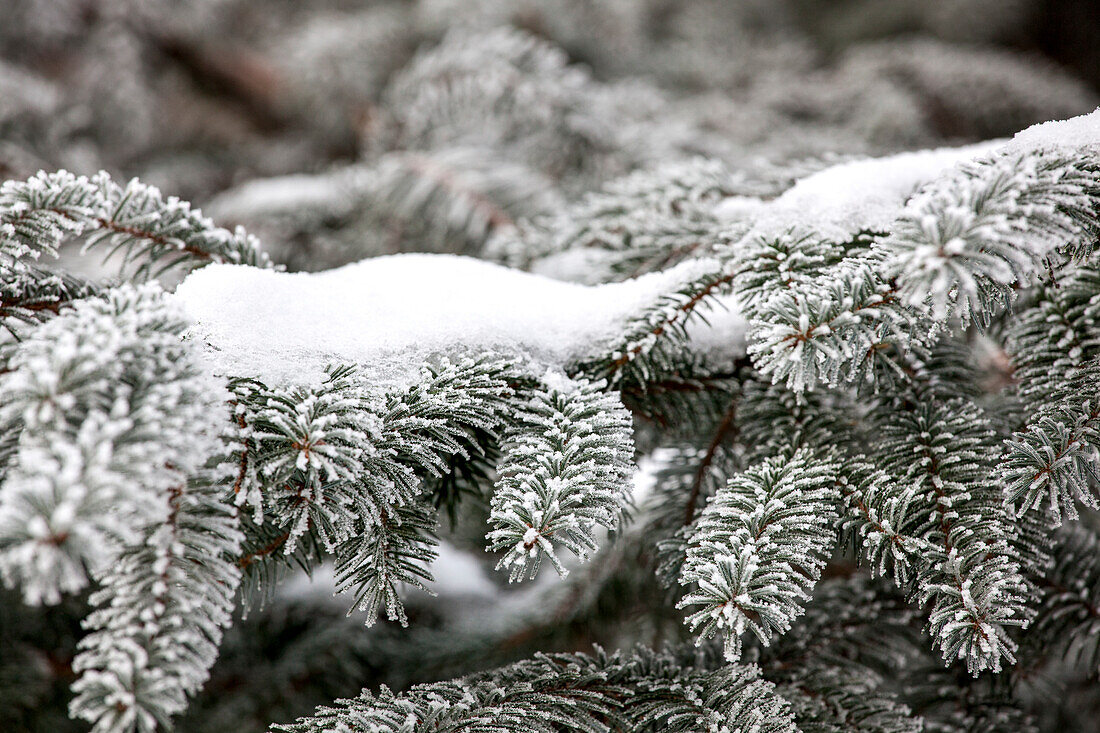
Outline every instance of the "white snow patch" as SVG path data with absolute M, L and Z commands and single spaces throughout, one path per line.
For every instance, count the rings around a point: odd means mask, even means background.
M 234 265 L 210 265 L 189 275 L 175 293 L 194 322 L 193 336 L 205 344 L 219 374 L 256 377 L 269 384 L 312 383 L 322 378 L 326 364 L 359 363 L 367 378 L 382 386 L 405 386 L 416 379 L 423 364 L 434 358 L 492 351 L 518 357 L 539 373 L 549 368 L 560 368 L 614 340 L 630 317 L 709 263 L 692 260 L 665 271 L 618 283 L 590 286 L 564 282 L 465 257 L 427 254 L 404 254 L 370 259 L 322 273 L 286 273 Z M 707 350 L 723 347 L 744 353 L 744 320 L 736 310 L 715 310 L 707 315 L 717 333 L 699 338 Z
M 887 229 L 900 213 L 907 199 L 922 186 L 956 165 L 988 154 L 1004 145 L 1004 140 L 995 140 L 962 147 L 907 152 L 885 157 L 851 161 L 818 172 L 800 180 L 776 199 L 757 208 L 757 229 L 771 232 L 785 230 L 799 224 L 816 228 L 827 235 L 849 234 L 864 229 Z M 727 215 L 733 218 L 742 218 L 753 210 L 749 202 L 740 200 Z
M 1034 125 L 1016 134 L 1010 143 L 1006 146 L 1006 150 L 1013 151 L 1046 147 L 1057 147 L 1078 148 L 1100 145 L 1100 108 L 1090 113 L 1065 120 L 1051 121 Z
M 444 540 L 438 547 L 438 557 L 430 564 L 429 571 L 434 581 L 427 586 L 440 596 L 495 598 L 501 594 L 500 587 L 493 582 L 487 574 L 485 566 L 471 553 L 456 548 Z
M 712 212 L 719 220 L 728 221 L 740 221 L 754 218 L 764 211 L 768 205 L 763 199 L 751 196 L 730 196 L 719 201 Z
M 252 218 L 265 215 L 282 214 L 299 210 L 322 209 L 340 209 L 353 199 L 348 190 L 350 177 L 345 171 L 338 174 L 319 175 L 297 174 L 248 181 L 217 196 L 204 209 L 206 214 L 216 219 Z
M 664 467 L 667 460 L 667 455 L 672 452 L 666 448 L 657 448 L 652 453 L 641 456 L 633 476 L 633 488 L 631 496 L 635 506 L 641 507 L 648 500 L 657 484 L 657 474 Z
M 748 197 L 734 197 L 716 204 L 715 215 L 726 221 L 755 220 L 755 231 L 767 234 L 785 230 L 798 225 L 814 228 L 827 236 L 844 236 L 863 229 L 888 229 L 913 193 L 959 164 L 997 153 L 1049 147 L 1079 148 L 1100 145 L 1100 108 L 1091 113 L 1069 119 L 1038 124 L 1016 134 L 1011 141 L 997 139 L 960 147 L 907 152 L 889 156 L 852 161 L 828 168 L 803 178 L 774 200 L 762 201 Z

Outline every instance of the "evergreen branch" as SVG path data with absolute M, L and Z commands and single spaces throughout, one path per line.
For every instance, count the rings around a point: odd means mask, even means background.
M 27 601 L 57 603 L 61 593 L 82 589 L 90 572 L 101 587 L 90 599 L 97 608 L 84 623 L 90 631 L 72 667 L 81 676 L 75 683 L 71 714 L 93 723 L 96 731 L 150 731 L 184 709 L 187 697 L 200 687 L 214 661 L 222 627 L 227 626 L 239 575 L 231 560 L 240 541 L 235 512 L 221 503 L 217 472 L 205 466 L 224 455 L 222 388 L 206 376 L 192 347 L 180 339 L 187 324 L 153 284 L 137 289 L 127 286 L 107 292 L 104 298 L 82 300 L 32 332 L 12 358 L 12 371 L 4 377 L 3 391 L 13 398 L 5 407 L 23 421 L 11 472 L 0 491 L 0 559 L 7 582 L 21 584 Z
M 772 384 L 757 373 L 752 373 L 744 380 L 739 413 L 741 442 L 746 452 L 746 461 L 752 462 L 803 447 L 826 453 L 838 449 L 856 456 L 866 450 L 870 436 L 861 424 L 863 415 L 856 402 L 847 393 L 821 390 L 803 393 L 795 393 L 782 384 Z
M 698 265 L 673 292 L 663 295 L 625 326 L 622 337 L 604 351 L 604 355 L 587 359 L 576 366 L 578 371 L 593 378 L 606 379 L 611 386 L 644 389 L 645 385 L 675 372 L 679 357 L 686 347 L 688 325 L 695 318 L 706 320 L 699 310 L 720 295 L 729 291 L 734 275 L 726 262 L 703 258 Z
M 922 717 L 925 723 L 925 730 L 931 733 L 941 733 L 1018 731 L 1022 733 L 1039 733 L 1034 718 L 1023 709 L 1022 701 L 1013 698 L 1002 676 L 990 675 L 973 677 L 957 665 L 946 667 L 934 663 L 915 667 L 903 678 L 906 689 L 905 698 L 914 711 Z
M 134 264 L 134 276 L 154 277 L 178 265 L 196 266 L 212 262 L 243 264 L 267 267 L 271 266 L 256 240 L 240 229 L 233 232 L 217 227 L 187 203 L 174 197 L 164 198 L 157 189 L 134 180 L 123 186 L 116 183 L 103 171 L 90 179 L 60 171 L 51 175 L 43 172 L 25 181 L 9 181 L 0 186 L 0 266 L 18 271 L 26 258 L 37 259 L 43 254 L 56 256 L 61 243 L 69 238 L 86 237 L 85 249 L 102 246 L 111 252 L 123 251 L 123 265 Z
M 785 699 L 790 700 L 797 724 L 802 731 L 873 731 L 877 733 L 913 733 L 924 730 L 923 721 L 899 700 L 899 691 L 892 689 L 891 678 L 918 658 L 920 640 L 913 622 L 919 615 L 890 587 L 857 574 L 846 578 L 821 581 L 805 613 L 776 644 L 762 652 L 761 666 L 765 678 L 775 683 Z
M 109 291 L 103 300 L 85 300 L 34 330 L 12 358 L 11 372 L 1 377 L 0 391 L 9 397 L 4 407 L 5 423 L 17 419 L 23 426 L 0 496 L 0 565 L 8 584 L 20 583 L 28 603 L 57 603 L 61 594 L 75 592 L 87 585 L 87 568 L 95 575 L 108 569 L 122 547 L 140 541 L 140 527 L 163 520 L 168 513 L 167 492 L 193 474 L 217 449 L 204 437 L 221 433 L 220 385 L 205 376 L 192 347 L 179 339 L 187 324 L 154 284 L 138 289 L 125 287 Z
M 837 485 L 848 509 L 841 518 L 842 533 L 860 550 L 861 557 L 879 577 L 892 576 L 899 586 L 910 587 L 916 580 L 933 548 L 926 539 L 907 533 L 917 522 L 917 513 L 922 510 L 915 486 L 899 486 L 882 471 L 874 468 L 864 456 L 847 460 L 838 474 Z
M 76 694 L 69 707 L 73 716 L 92 722 L 95 733 L 138 732 L 170 727 L 170 718 L 186 709 L 187 698 L 202 687 L 217 656 L 223 630 L 230 622 L 240 572 L 232 563 L 241 539 L 235 510 L 221 500 L 221 486 L 200 481 L 170 490 L 168 521 L 147 527 L 140 542 L 125 549 L 90 600 L 97 608 L 84 623 L 92 632 L 82 640 L 72 667 L 81 675 L 72 687 Z
M 402 582 L 424 589 L 430 577 L 426 567 L 434 557 L 434 512 L 422 504 L 422 479 L 449 471 L 454 456 L 478 456 L 484 447 L 478 436 L 492 436 L 512 408 L 513 384 L 521 380 L 513 364 L 489 355 L 423 370 L 421 382 L 383 396 L 372 395 L 352 367 L 333 367 L 319 386 L 272 389 L 250 379 L 232 382 L 239 416 L 247 426 L 242 436 L 250 450 L 241 456 L 246 464 L 236 501 L 253 506 L 255 528 L 249 525 L 251 550 L 239 560 L 250 573 L 263 573 L 278 554 L 307 566 L 315 552 L 298 553 L 301 540 L 336 555 L 339 592 L 355 591 L 357 607 L 368 611 L 367 624 L 372 624 L 383 605 L 390 619 L 405 621 L 396 588 Z
M 74 277 L 48 271 L 32 265 L 26 265 L 18 278 L 0 278 L 0 372 L 6 371 L 8 362 L 21 341 L 25 340 L 33 329 L 56 315 L 64 308 L 75 301 L 101 294 L 102 288 Z
M 737 181 L 720 161 L 698 158 L 636 171 L 606 184 L 603 188 L 550 215 L 525 222 L 488 242 L 488 253 L 514 266 L 528 268 L 535 260 L 543 267 L 569 263 L 571 258 L 583 259 L 584 269 L 575 273 L 576 279 L 591 284 L 619 280 L 668 268 L 692 256 L 704 255 L 729 241 L 729 223 L 720 221 L 714 214 L 714 204 L 738 191 Z
M 799 676 L 796 682 L 777 684 L 777 691 L 791 703 L 793 713 L 800 730 L 809 730 L 833 733 L 855 732 L 864 733 L 919 733 L 924 730 L 924 721 L 889 693 L 875 689 L 864 676 L 841 668 L 818 667 Z
M 610 655 L 598 650 L 594 655 L 574 654 L 541 655 L 503 668 L 448 682 L 418 685 L 400 696 L 383 687 L 377 695 L 365 691 L 357 698 L 319 708 L 314 716 L 275 728 L 292 733 L 314 733 L 324 730 L 347 729 L 421 733 L 465 732 L 472 733 L 512 733 L 517 730 L 550 733 L 565 731 L 605 733 L 615 730 L 688 732 L 725 731 L 732 733 L 796 733 L 787 703 L 775 694 L 773 685 L 761 679 L 755 667 L 730 666 L 711 672 L 698 672 L 677 662 L 671 655 L 641 650 Z
M 803 290 L 819 279 L 843 259 L 844 249 L 837 243 L 819 236 L 815 232 L 792 229 L 777 235 L 767 236 L 754 233 L 737 244 L 737 264 L 733 287 L 741 307 L 748 317 L 755 317 L 766 303 L 777 294 L 789 290 Z
M 1004 488 L 1004 501 L 1017 516 L 1036 509 L 1046 500 L 1056 523 L 1077 518 L 1076 500 L 1092 510 L 1100 506 L 1096 489 L 1100 476 L 1097 469 L 1100 464 L 1100 399 L 1091 388 L 1092 395 L 1081 394 L 1042 408 L 1029 422 L 1025 429 L 1014 434 L 1005 441 L 997 475 Z
M 1069 525 L 1059 530 L 1055 535 L 1053 566 L 1039 582 L 1041 594 L 1037 615 L 1029 635 L 1033 645 L 1049 652 L 1050 645 L 1063 651 L 1064 655 L 1084 668 L 1089 676 L 1095 679 L 1100 672 L 1100 542 L 1095 533 L 1079 525 Z
M 535 577 L 544 554 L 561 575 L 567 571 L 557 556 L 555 545 L 560 545 L 583 561 L 598 547 L 594 531 L 597 525 L 613 531 L 619 526 L 628 498 L 629 475 L 633 450 L 630 417 L 615 397 L 601 391 L 605 384 L 583 380 L 550 385 L 536 392 L 504 436 L 497 486 L 491 504 L 490 550 L 505 552 L 497 568 L 508 568 L 512 582 L 526 575 Z
M 1100 290 L 1100 270 L 1093 261 L 1087 261 L 1058 277 L 1054 283 L 1041 285 L 1032 299 L 1017 310 L 1016 319 L 1010 324 L 1006 337 L 1019 393 L 1033 409 L 1039 409 L 1071 392 L 1082 368 L 1091 360 L 1100 355 L 1100 329 L 1097 324 L 1100 313 L 1100 305 L 1095 296 Z
M 416 488 L 410 481 L 399 487 L 372 481 L 360 489 L 351 486 L 362 476 L 366 462 L 376 453 L 381 431 L 378 405 L 355 379 L 355 370 L 348 367 L 329 368 L 327 377 L 320 385 L 269 390 L 254 382 L 237 382 L 234 386 L 247 430 L 244 437 L 252 446 L 237 496 L 238 503 L 251 503 L 259 518 L 266 514 L 275 517 L 288 533 L 283 552 L 294 553 L 299 537 L 309 530 L 315 531 L 326 548 L 331 549 L 349 538 L 358 517 L 377 517 L 384 507 L 410 499 Z
M 848 382 L 859 386 L 872 384 L 903 372 L 891 355 L 924 346 L 933 334 L 930 324 L 922 323 L 900 300 L 894 288 L 878 276 L 871 260 L 854 259 L 837 265 L 821 281 L 811 280 L 802 287 L 780 290 L 760 306 L 752 323 L 749 351 L 757 368 L 776 382 L 785 381 L 788 388 L 796 392 L 811 390 L 820 384 L 835 386 Z
M 366 612 L 368 626 L 372 624 L 384 607 L 388 618 L 407 626 L 408 620 L 399 596 L 399 586 L 404 584 L 434 595 L 427 585 L 432 579 L 428 566 L 437 558 L 435 533 L 437 526 L 434 510 L 418 501 L 401 504 L 383 513 L 376 523 L 368 524 L 363 535 L 346 540 L 336 551 L 336 593 L 354 592 L 354 609 Z
M 709 426 L 710 441 L 705 448 L 693 442 L 669 448 L 662 447 L 654 486 L 641 514 L 647 522 L 642 532 L 648 545 L 656 547 L 657 577 L 663 586 L 671 588 L 677 585 L 686 556 L 688 543 L 703 502 L 713 496 L 726 482 L 728 476 L 736 473 L 743 468 L 738 444 L 731 436 L 737 429 L 736 420 L 726 424 L 722 415 Z M 690 506 L 691 518 L 685 523 Z
M 997 298 L 1013 285 L 1032 285 L 1047 269 L 1047 259 L 1053 256 L 1084 257 L 1100 229 L 1096 199 L 1100 192 L 1100 168 L 1086 151 L 1070 155 L 1054 150 L 1001 153 L 994 157 L 964 165 L 931 184 L 911 199 L 882 247 L 890 256 L 888 269 L 897 279 L 900 298 L 914 307 L 925 309 L 938 321 L 952 311 L 964 320 L 991 313 Z
M 767 646 L 774 634 L 785 632 L 802 610 L 836 540 L 832 529 L 838 512 L 832 488 L 838 466 L 817 460 L 807 451 L 799 451 L 789 458 L 779 457 L 766 461 L 733 478 L 708 502 L 689 540 L 687 556 L 679 582 L 694 588 L 677 607 L 702 606 L 688 615 L 687 623 L 705 639 L 722 632 L 726 657 L 732 661 L 741 655 L 741 634 L 748 628 Z
M 883 469 L 902 485 L 911 483 L 919 493 L 917 509 L 906 513 L 913 521 L 899 531 L 927 540 L 928 548 L 917 581 L 919 598 L 934 601 L 928 628 L 946 660 L 964 660 L 973 674 L 985 669 L 1000 670 L 1003 660 L 1013 664 L 1016 643 L 1007 633 L 1006 628 L 1027 625 L 1028 613 L 1024 603 L 1025 584 L 1008 542 L 1013 533 L 999 496 L 989 481 L 994 456 L 991 430 L 978 409 L 966 400 L 928 400 L 892 415 L 882 427 L 883 440 L 879 448 Z

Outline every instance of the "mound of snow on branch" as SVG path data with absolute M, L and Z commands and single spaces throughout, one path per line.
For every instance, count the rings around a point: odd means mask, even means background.
M 995 140 L 962 147 L 907 152 L 884 157 L 855 160 L 827 168 L 797 181 L 790 189 L 771 201 L 762 201 L 739 197 L 718 204 L 714 213 L 720 218 L 731 220 L 753 220 L 757 233 L 777 233 L 798 225 L 815 228 L 827 236 L 843 237 L 861 230 L 886 230 L 900 213 L 909 197 L 921 187 L 960 163 L 982 157 L 1004 145 L 1005 140 Z
M 398 386 L 413 382 L 423 364 L 439 356 L 453 357 L 491 351 L 524 359 L 534 370 L 560 368 L 581 357 L 599 353 L 600 346 L 613 340 L 631 316 L 699 270 L 706 263 L 694 262 L 625 282 L 591 286 L 564 282 L 470 258 L 449 255 L 403 254 L 370 259 L 321 273 L 287 273 L 233 265 L 212 265 L 190 274 L 175 292 L 195 324 L 193 336 L 206 345 L 219 374 L 256 377 L 269 384 L 311 383 L 321 378 L 326 364 L 356 362 L 377 385 Z M 733 357 L 744 353 L 744 321 L 736 311 L 718 307 L 704 314 L 709 324 L 699 336 L 700 349 L 729 351 Z
M 1037 124 L 1017 133 L 1006 148 L 1007 150 L 1030 149 L 1053 147 L 1072 148 L 1095 147 L 1100 146 L 1100 108 L 1090 113 L 1065 120 L 1058 120 Z

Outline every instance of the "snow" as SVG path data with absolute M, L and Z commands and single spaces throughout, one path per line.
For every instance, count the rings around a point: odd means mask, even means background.
M 717 204 L 715 214 L 721 219 L 732 221 L 753 221 L 757 232 L 770 234 L 797 225 L 815 228 L 828 236 L 841 236 L 865 229 L 887 229 L 900 213 L 907 199 L 920 188 L 961 163 L 990 155 L 1000 151 L 1009 152 L 1047 147 L 1077 148 L 1100 145 L 1100 108 L 1091 113 L 1069 119 L 1038 124 L 1016 134 L 1011 141 L 1000 139 L 959 147 L 908 152 L 882 157 L 851 161 L 825 169 L 801 179 L 776 199 L 768 201 L 746 197 L 732 197 Z
M 326 364 L 355 362 L 375 384 L 402 387 L 416 380 L 421 366 L 439 356 L 455 357 L 489 351 L 516 356 L 536 373 L 562 367 L 583 356 L 594 354 L 619 335 L 626 320 L 708 263 L 694 261 L 624 282 L 590 286 L 560 281 L 471 258 L 450 255 L 404 254 L 375 258 L 320 273 L 288 273 L 234 265 L 211 265 L 191 273 L 177 289 L 175 295 L 195 324 L 191 335 L 205 345 L 217 374 L 257 377 L 269 385 L 314 383 L 322 378 Z M 715 333 L 700 333 L 700 344 L 709 351 L 723 349 L 743 355 L 745 323 L 736 309 L 719 309 L 707 314 Z
M 1065 120 L 1052 121 L 1034 125 L 1016 134 L 1010 143 L 1006 146 L 1006 150 L 1013 151 L 1050 147 L 1080 148 L 1100 145 L 1100 108 L 1090 113 Z
M 957 164 L 984 156 L 1004 145 L 1005 140 L 993 140 L 963 147 L 906 152 L 885 157 L 851 161 L 828 168 L 801 179 L 773 201 L 755 203 L 742 197 L 718 205 L 715 215 L 728 220 L 756 219 L 756 230 L 761 233 L 784 231 L 795 225 L 810 226 L 829 236 L 841 236 L 865 229 L 887 229 L 901 211 L 907 199 L 918 189 Z
M 669 270 L 618 283 L 583 285 L 452 255 L 406 254 L 371 259 L 322 273 L 284 273 L 231 265 L 212 265 L 189 275 L 176 292 L 196 324 L 193 335 L 205 344 L 219 374 L 257 377 L 270 384 L 307 383 L 321 379 L 325 365 L 342 362 L 358 363 L 370 379 L 387 386 L 403 386 L 415 380 L 422 364 L 440 356 L 454 357 L 488 351 L 517 356 L 537 373 L 560 368 L 611 343 L 628 319 L 702 265 L 689 261 Z M 813 227 L 826 236 L 844 236 L 863 229 L 888 229 L 914 191 L 958 164 L 1004 150 L 1025 147 L 1094 145 L 1100 143 L 1100 112 L 1036 126 L 1019 133 L 1007 146 L 1002 140 L 846 162 L 805 177 L 772 201 L 737 196 L 719 204 L 714 213 L 727 221 L 751 222 L 756 233 L 774 233 L 798 225 Z M 693 347 L 713 358 L 733 359 L 744 353 L 745 323 L 729 297 L 689 328 Z M 298 201 L 304 188 L 318 199 L 330 199 L 335 192 L 325 177 L 299 177 L 241 192 L 237 207 L 263 200 L 269 210 L 283 205 L 292 189 Z
M 281 214 L 298 210 L 321 209 L 338 209 L 348 204 L 351 198 L 348 185 L 349 177 L 346 173 L 341 175 L 319 175 L 297 174 L 249 181 L 218 196 L 205 207 L 205 213 L 217 219 L 253 218 L 265 215 Z

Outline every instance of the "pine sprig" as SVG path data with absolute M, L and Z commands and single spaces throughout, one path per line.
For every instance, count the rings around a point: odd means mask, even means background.
M 1017 642 L 1008 635 L 1009 628 L 1027 625 L 1029 614 L 1025 604 L 1025 582 L 1009 544 L 1013 531 L 999 494 L 990 480 L 995 452 L 992 432 L 978 408 L 964 400 L 925 400 L 913 410 L 893 410 L 882 427 L 883 439 L 878 449 L 882 468 L 900 484 L 912 484 L 918 493 L 916 508 L 906 513 L 912 521 L 899 530 L 927 541 L 917 582 L 919 599 L 933 601 L 929 619 L 929 632 L 947 661 L 962 660 L 974 674 L 985 669 L 1000 670 L 1005 662 L 1014 664 Z
M 788 290 L 803 290 L 820 278 L 833 266 L 840 262 L 844 255 L 843 247 L 808 230 L 792 229 L 775 235 L 751 234 L 737 244 L 737 267 L 733 285 L 739 304 L 746 314 L 752 317 L 776 294 Z
M 490 550 L 505 552 L 497 567 L 509 569 L 511 581 L 536 574 L 544 555 L 563 576 L 567 571 L 558 555 L 559 546 L 584 561 L 598 546 L 594 528 L 617 529 L 628 501 L 629 475 L 633 451 L 629 416 L 615 396 L 603 392 L 604 383 L 581 380 L 548 385 L 536 391 L 504 437 L 498 482 L 491 504 Z
M 550 733 L 566 730 L 581 733 L 608 733 L 613 730 L 666 731 L 673 733 L 796 733 L 787 702 L 775 694 L 774 686 L 760 678 L 756 667 L 731 665 L 709 673 L 686 667 L 670 654 L 640 650 L 609 655 L 599 650 L 593 655 L 575 654 L 541 655 L 506 667 L 448 682 L 418 685 L 400 696 L 383 687 L 377 695 L 364 691 L 359 697 L 317 709 L 315 715 L 275 729 L 295 733 L 316 733 L 329 730 L 363 730 L 419 733 L 453 730 L 474 733 L 512 733 L 517 730 Z
M 271 389 L 253 380 L 234 381 L 238 415 L 243 425 L 237 502 L 250 505 L 255 513 L 246 545 L 253 548 L 243 560 L 248 573 L 271 576 L 270 564 L 290 560 L 308 567 L 317 559 L 317 552 L 296 552 L 300 543 L 336 556 L 339 592 L 355 592 L 357 606 L 368 611 L 366 622 L 371 625 L 382 607 L 392 620 L 405 620 L 397 589 L 401 582 L 422 588 L 431 579 L 426 567 L 435 556 L 435 511 L 423 504 L 423 478 L 439 476 L 452 465 L 452 457 L 474 458 L 483 450 L 479 436 L 493 435 L 513 409 L 513 384 L 520 381 L 519 373 L 509 361 L 487 356 L 425 368 L 418 383 L 382 396 L 372 393 L 352 367 L 330 367 L 328 378 L 316 386 Z
M 102 288 L 79 278 L 49 271 L 33 265 L 25 265 L 19 277 L 0 277 L 0 371 L 6 370 L 8 361 L 20 342 L 26 339 L 34 328 L 48 320 L 75 301 L 101 294 Z
M 1077 520 L 1076 502 L 1095 510 L 1100 504 L 1096 488 L 1100 479 L 1100 402 L 1094 386 L 1089 391 L 1042 408 L 1029 422 L 1025 429 L 1014 434 L 1005 441 L 997 475 L 1004 487 L 1004 500 L 1016 516 L 1036 510 L 1045 500 L 1057 525 L 1064 519 Z
M 177 266 L 195 266 L 215 262 L 271 267 L 256 240 L 241 229 L 231 232 L 216 226 L 186 202 L 174 197 L 163 197 L 159 190 L 133 179 L 124 186 L 115 182 L 103 171 L 90 179 L 60 170 L 56 173 L 41 173 L 25 181 L 9 181 L 0 186 L 0 268 L 20 270 L 22 260 L 57 255 L 58 247 L 67 239 L 85 237 L 85 248 L 102 248 L 109 254 L 121 251 L 123 267 L 132 266 L 134 277 L 154 277 Z
M 1 390 L 12 398 L 4 407 L 9 419 L 19 418 L 21 431 L 0 497 L 0 562 L 7 582 L 21 584 L 26 601 L 53 603 L 94 579 L 100 587 L 90 598 L 96 609 L 84 623 L 91 633 L 83 640 L 72 668 L 78 673 L 71 713 L 92 723 L 95 731 L 153 731 L 185 708 L 187 697 L 199 689 L 214 661 L 223 628 L 228 625 L 240 573 L 232 562 L 241 538 L 234 509 L 221 501 L 220 474 L 211 467 L 228 453 L 221 437 L 228 416 L 220 384 L 206 375 L 192 346 L 180 339 L 187 323 L 155 284 L 135 289 L 127 285 L 107 292 L 103 299 L 84 299 L 34 331 L 15 353 Z
M 646 384 L 676 373 L 687 345 L 689 323 L 698 320 L 705 322 L 704 310 L 720 296 L 729 292 L 734 275 L 729 262 L 723 259 L 702 258 L 686 275 L 676 288 L 662 295 L 628 323 L 617 340 L 602 349 L 600 355 L 591 357 L 576 365 L 577 370 L 591 378 L 605 379 L 612 387 L 644 389 Z
M 840 263 L 822 277 L 779 291 L 760 306 L 752 322 L 749 351 L 757 368 L 776 382 L 782 381 L 794 392 L 810 391 L 819 385 L 836 386 L 848 383 L 858 386 L 870 385 L 903 374 L 895 356 L 924 346 L 934 333 L 929 324 L 921 322 L 901 301 L 893 286 L 881 278 L 872 259 L 856 259 Z
M 1069 525 L 1056 532 L 1053 550 L 1054 564 L 1039 582 L 1042 599 L 1031 633 L 1034 638 L 1034 646 L 1048 655 L 1052 654 L 1051 646 L 1060 651 L 1064 650 L 1067 659 L 1084 668 L 1090 677 L 1095 678 L 1100 672 L 1100 542 L 1095 533 L 1079 525 Z
M 1097 197 L 1100 193 L 1100 168 L 1086 151 L 1071 155 L 1059 150 L 1003 152 L 984 160 L 965 164 L 926 187 L 911 199 L 882 246 L 890 254 L 889 273 L 896 275 L 900 298 L 909 305 L 926 310 L 939 321 L 951 311 L 964 320 L 990 314 L 1009 287 L 1034 284 L 1047 268 L 1047 259 L 1059 256 L 1078 258 L 1088 254 L 1098 231 Z
M 1100 273 L 1095 262 L 1090 261 L 1061 272 L 1054 283 L 1041 285 L 1032 298 L 1018 306 L 1018 313 L 1008 330 L 1006 348 L 1011 356 L 1018 393 L 1034 409 L 1038 409 L 1073 390 L 1081 369 L 1091 360 L 1100 355 L 1100 304 L 1095 296 L 1100 290 Z
M 202 687 L 216 658 L 224 627 L 229 626 L 240 572 L 234 561 L 241 539 L 234 507 L 223 502 L 222 486 L 199 479 L 170 491 L 167 521 L 146 527 L 141 542 L 126 548 L 90 600 L 97 607 L 84 623 L 91 633 L 81 641 L 72 667 L 81 675 L 72 687 L 76 694 L 69 707 L 73 716 L 91 722 L 96 733 L 141 732 L 170 727 L 170 718 L 186 709 L 187 699 Z
M 407 627 L 408 621 L 399 593 L 402 584 L 435 595 L 428 585 L 433 579 L 427 567 L 439 556 L 435 549 L 438 544 L 435 534 L 437 527 L 434 510 L 418 500 L 386 509 L 376 521 L 366 525 L 363 534 L 347 540 L 336 550 L 336 592 L 354 594 L 354 608 L 367 614 L 367 625 L 372 625 L 383 608 L 388 618 Z
M 766 646 L 776 634 L 784 633 L 802 610 L 835 542 L 834 524 L 837 517 L 837 503 L 833 489 L 837 465 L 816 460 L 809 451 L 799 451 L 789 458 L 779 457 L 766 461 L 733 478 L 708 502 L 688 542 L 687 558 L 680 576 L 681 584 L 693 588 L 678 605 L 683 608 L 698 607 L 687 617 L 687 623 L 705 639 L 719 632 L 724 640 L 726 658 L 734 662 L 741 654 L 741 633 L 750 629 Z
M 122 547 L 140 541 L 142 527 L 165 519 L 171 490 L 192 475 L 219 449 L 211 440 L 223 431 L 223 391 L 217 382 L 206 376 L 191 345 L 180 340 L 187 323 L 155 284 L 136 289 L 128 286 L 109 291 L 103 299 L 85 300 L 33 331 L 13 357 L 10 372 L 2 377 L 0 392 L 6 395 L 4 423 L 18 422 L 21 432 L 0 495 L 0 566 L 7 582 L 20 584 L 28 603 L 56 603 L 62 594 L 78 591 L 88 584 L 88 572 L 95 576 L 107 570 Z

